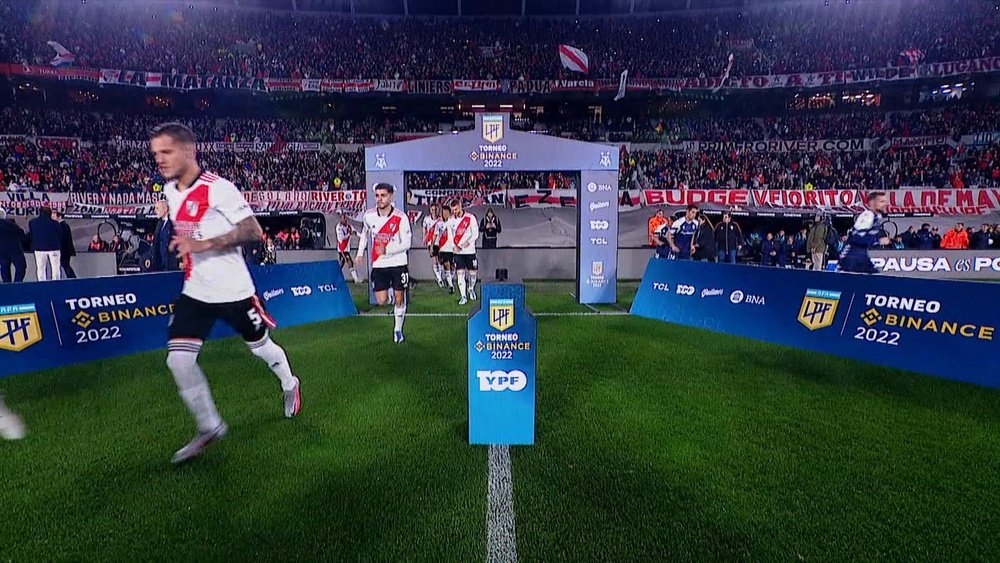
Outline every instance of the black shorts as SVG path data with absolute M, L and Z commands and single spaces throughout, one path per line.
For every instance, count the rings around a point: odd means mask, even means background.
M 433 257 L 438 257 L 440 253 L 440 247 L 436 245 L 434 245 L 429 247 L 430 249 L 430 256 Z
M 350 254 L 350 252 L 339 251 L 339 259 L 345 262 L 349 262 L 353 263 L 353 258 Z
M 385 291 L 391 288 L 397 291 L 403 291 L 408 289 L 408 283 L 409 279 L 408 272 L 408 267 L 404 265 L 380 268 L 373 268 L 371 271 L 371 280 L 375 291 Z
M 241 301 L 225 303 L 206 303 L 182 294 L 175 302 L 173 315 L 169 324 L 168 335 L 169 340 L 180 339 L 193 339 L 203 341 L 207 339 L 216 321 L 221 320 L 230 326 L 247 342 L 257 342 L 265 336 L 268 329 L 277 327 L 274 319 L 266 312 L 262 300 L 256 295 Z
M 450 264 L 454 263 L 454 253 L 450 252 L 440 251 L 438 254 L 439 262 L 443 264 Z
M 454 262 L 457 270 L 467 270 L 478 271 L 478 262 L 476 254 L 467 255 L 459 254 L 455 254 L 454 258 Z

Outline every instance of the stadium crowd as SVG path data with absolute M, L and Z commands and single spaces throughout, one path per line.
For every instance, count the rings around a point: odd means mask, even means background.
M 731 76 L 812 71 L 826 71 L 911 64 L 903 50 L 921 49 L 924 62 L 940 62 L 1000 54 L 1000 14 L 990 2 L 959 0 L 919 0 L 907 3 L 858 2 L 808 8 L 799 5 L 755 11 L 592 19 L 378 19 L 212 9 L 203 6 L 60 3 L 4 0 L 0 2 L 0 57 L 2 61 L 46 65 L 54 54 L 47 41 L 57 41 L 76 56 L 76 66 L 200 74 L 318 78 L 438 79 L 543 78 L 579 77 L 561 67 L 556 46 L 569 43 L 588 53 L 592 78 L 616 78 L 626 67 L 635 78 L 716 76 L 722 73 L 729 52 L 736 54 Z

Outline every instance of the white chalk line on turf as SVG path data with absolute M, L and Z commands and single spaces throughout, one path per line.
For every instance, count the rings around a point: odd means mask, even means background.
M 487 542 L 486 563 L 517 563 L 516 532 L 513 499 L 513 483 L 509 447 L 505 445 L 490 445 L 489 450 L 488 471 Z

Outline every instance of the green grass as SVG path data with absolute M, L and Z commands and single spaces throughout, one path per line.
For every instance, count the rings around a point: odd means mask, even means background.
M 632 317 L 544 317 L 539 318 L 539 355 L 537 445 L 512 450 L 519 555 L 523 561 L 677 559 L 829 560 L 854 559 L 990 560 L 1000 558 L 1000 488 L 1000 392 Z M 303 382 L 304 413 L 296 420 L 283 420 L 276 379 L 235 340 L 211 342 L 201 358 L 232 434 L 196 462 L 178 469 L 168 465 L 172 452 L 190 437 L 192 425 L 163 364 L 165 353 L 157 352 L 3 380 L 9 404 L 24 415 L 32 433 L 23 442 L 0 442 L 0 560 L 236 560 L 285 559 L 477 561 L 485 556 L 486 450 L 466 444 L 465 326 L 463 318 L 410 318 L 405 345 L 392 346 L 390 318 L 361 317 L 275 331 Z M 537 312 L 585 312 L 571 297 L 572 284 L 530 284 L 529 306 Z M 461 312 L 454 299 L 425 284 L 415 289 L 413 312 Z M 635 286 L 620 288 L 619 308 L 628 309 Z M 364 294 L 354 287 L 357 301 L 367 308 Z

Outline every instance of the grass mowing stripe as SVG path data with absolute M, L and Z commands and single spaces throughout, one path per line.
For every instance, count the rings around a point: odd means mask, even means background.
M 486 563 L 517 563 L 516 533 L 513 500 L 513 483 L 509 447 L 504 445 L 490 445 L 489 450 L 488 473 L 487 545 Z

